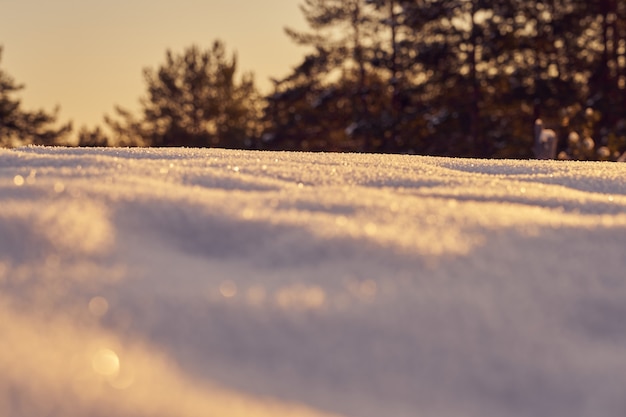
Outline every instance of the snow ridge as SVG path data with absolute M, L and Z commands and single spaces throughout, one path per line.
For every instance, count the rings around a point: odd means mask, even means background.
M 236 151 L 212 149 L 81 149 L 31 147 L 0 151 L 0 329 L 7 346 L 0 355 L 0 415 L 242 416 L 345 416 L 622 416 L 626 414 L 626 280 L 626 164 L 557 161 L 493 161 L 412 156 Z

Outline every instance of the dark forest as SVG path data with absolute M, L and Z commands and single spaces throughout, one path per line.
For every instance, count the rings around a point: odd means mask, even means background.
M 301 8 L 310 30 L 301 32 L 286 28 L 286 36 L 304 48 L 305 56 L 286 78 L 272 80 L 274 89 L 265 95 L 258 92 L 252 73 L 239 74 L 237 56 L 220 40 L 209 41 L 207 46 L 192 45 L 180 52 L 168 50 L 160 67 L 143 69 L 146 91 L 138 115 L 119 107 L 104 117 L 102 127 L 72 131 L 71 123 L 60 123 L 55 112 L 24 110 L 17 96 L 22 86 L 0 69 L 0 147 L 27 144 L 97 146 L 174 146 L 280 150 L 399 153 L 486 158 L 533 158 L 534 122 L 538 119 L 555 131 L 557 142 L 554 158 L 588 160 L 619 160 L 626 150 L 626 3 L 616 0 L 584 1 L 578 0 L 526 1 L 514 0 L 476 1 L 451 0 L 303 0 Z

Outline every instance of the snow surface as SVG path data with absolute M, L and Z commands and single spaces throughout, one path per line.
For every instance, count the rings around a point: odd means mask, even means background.
M 357 417 L 626 416 L 626 164 L 552 161 L 493 161 L 409 156 L 257 152 L 185 149 L 78 149 L 33 147 L 0 151 L 0 415 L 13 417 L 158 416 L 352 416 Z

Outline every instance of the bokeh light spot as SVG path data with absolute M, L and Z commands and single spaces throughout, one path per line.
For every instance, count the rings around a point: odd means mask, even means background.
M 335 224 L 340 227 L 346 226 L 348 223 L 348 219 L 344 216 L 339 216 L 335 218 Z
M 242 211 L 242 217 L 247 220 L 249 220 L 253 218 L 255 214 L 254 210 L 250 208 L 247 208 Z
M 305 303 L 308 308 L 314 309 L 319 308 L 325 303 L 326 299 L 326 295 L 323 289 L 319 287 L 313 287 L 306 290 L 304 297 Z
M 109 308 L 109 304 L 105 297 L 97 296 L 91 299 L 88 306 L 90 313 L 97 317 L 102 317 L 107 313 Z
M 96 352 L 92 359 L 92 367 L 95 372 L 103 376 L 115 376 L 119 371 L 120 367 L 120 363 L 119 358 L 115 352 L 109 349 L 103 348 Z
M 237 288 L 236 284 L 232 281 L 230 280 L 226 280 L 221 283 L 220 288 L 220 292 L 223 297 L 227 298 L 231 298 L 237 295 Z
M 366 235 L 371 236 L 375 235 L 377 232 L 378 228 L 376 224 L 369 222 L 364 226 L 364 230 L 366 234 Z

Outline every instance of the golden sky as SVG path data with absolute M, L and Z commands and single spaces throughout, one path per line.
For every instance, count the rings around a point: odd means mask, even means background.
M 74 127 L 101 125 L 104 113 L 112 114 L 115 104 L 136 111 L 139 98 L 146 92 L 141 70 L 146 67 L 155 67 L 164 62 L 165 51 L 169 48 L 177 53 L 194 43 L 208 48 L 217 37 L 224 41 L 229 52 L 238 52 L 240 70 L 255 72 L 258 87 L 266 91 L 269 87 L 268 78 L 285 76 L 307 51 L 293 44 L 283 32 L 284 27 L 304 28 L 305 24 L 298 6 L 299 0 L 0 0 L 0 40 L 3 50 L 0 68 L 26 87 L 18 95 L 27 110 L 43 108 L 50 111 L 57 105 L 61 106 L 60 121 L 74 120 Z

